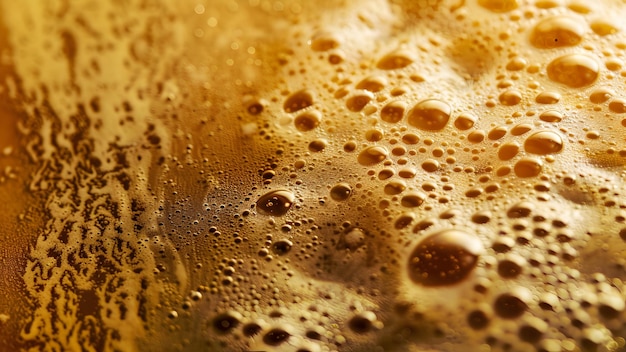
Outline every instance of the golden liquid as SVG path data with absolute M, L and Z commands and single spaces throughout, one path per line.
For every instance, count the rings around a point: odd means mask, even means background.
M 382 1 L 279 1 L 267 0 L 169 1 L 1 1 L 0 6 L 0 264 L 0 351 L 624 351 L 626 344 L 626 103 L 626 38 L 623 25 L 626 5 L 618 1 Z

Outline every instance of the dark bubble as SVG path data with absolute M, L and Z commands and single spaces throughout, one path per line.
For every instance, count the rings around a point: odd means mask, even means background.
M 257 200 L 256 206 L 260 213 L 267 215 L 281 216 L 286 214 L 293 204 L 295 197 L 292 193 L 286 190 L 277 190 L 266 193 Z
M 427 286 L 439 286 L 456 284 L 464 280 L 472 271 L 475 267 L 478 261 L 479 255 L 483 248 L 480 239 L 473 235 L 457 230 L 445 230 L 429 236 L 419 243 L 410 256 L 408 269 L 410 278 L 415 282 Z

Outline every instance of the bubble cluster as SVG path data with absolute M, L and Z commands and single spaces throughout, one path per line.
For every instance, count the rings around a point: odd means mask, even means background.
M 622 23 L 626 7 L 617 1 L 515 0 L 438 1 L 234 1 L 175 2 L 81 3 L 0 4 L 0 74 L 0 191 L 7 200 L 1 216 L 5 225 L 0 250 L 6 284 L 0 288 L 5 304 L 0 306 L 0 350 L 335 351 L 620 351 L 626 347 L 626 204 L 625 200 L 626 44 Z

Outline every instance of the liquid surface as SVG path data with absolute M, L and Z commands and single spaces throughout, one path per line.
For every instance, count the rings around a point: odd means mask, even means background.
M 192 1 L 0 1 L 0 262 L 0 351 L 504 351 L 625 351 L 626 342 L 626 101 L 626 3 L 619 1 L 516 0 L 418 1 L 386 0 L 304 1 L 244 0 Z

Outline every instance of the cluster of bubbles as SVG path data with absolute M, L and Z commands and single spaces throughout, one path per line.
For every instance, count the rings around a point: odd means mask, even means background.
M 22 345 L 71 351 L 78 343 L 92 350 L 140 349 L 169 343 L 167 350 L 385 351 L 390 350 L 616 351 L 626 348 L 626 213 L 624 169 L 626 162 L 624 85 L 626 45 L 618 14 L 626 14 L 625 6 L 608 1 L 596 4 L 565 0 L 406 1 L 305 2 L 239 1 L 198 4 L 159 8 L 177 14 L 162 19 L 148 8 L 141 26 L 115 25 L 107 35 L 135 37 L 119 49 L 120 69 L 138 85 L 127 88 L 138 96 L 119 98 L 100 72 L 101 61 L 85 54 L 95 47 L 105 51 L 80 15 L 81 35 L 65 29 L 56 44 L 69 71 L 65 88 L 40 92 L 51 102 L 29 101 L 24 109 L 35 132 L 26 136 L 37 166 L 30 186 L 46 198 L 45 233 L 34 239 L 23 276 L 32 311 L 18 326 Z M 100 77 L 95 85 L 77 88 L 77 71 Z M 193 36 L 187 43 L 168 31 L 171 26 Z M 83 101 L 88 87 L 105 92 Z M 198 49 L 217 46 L 216 54 Z M 178 45 L 166 51 L 169 40 Z

